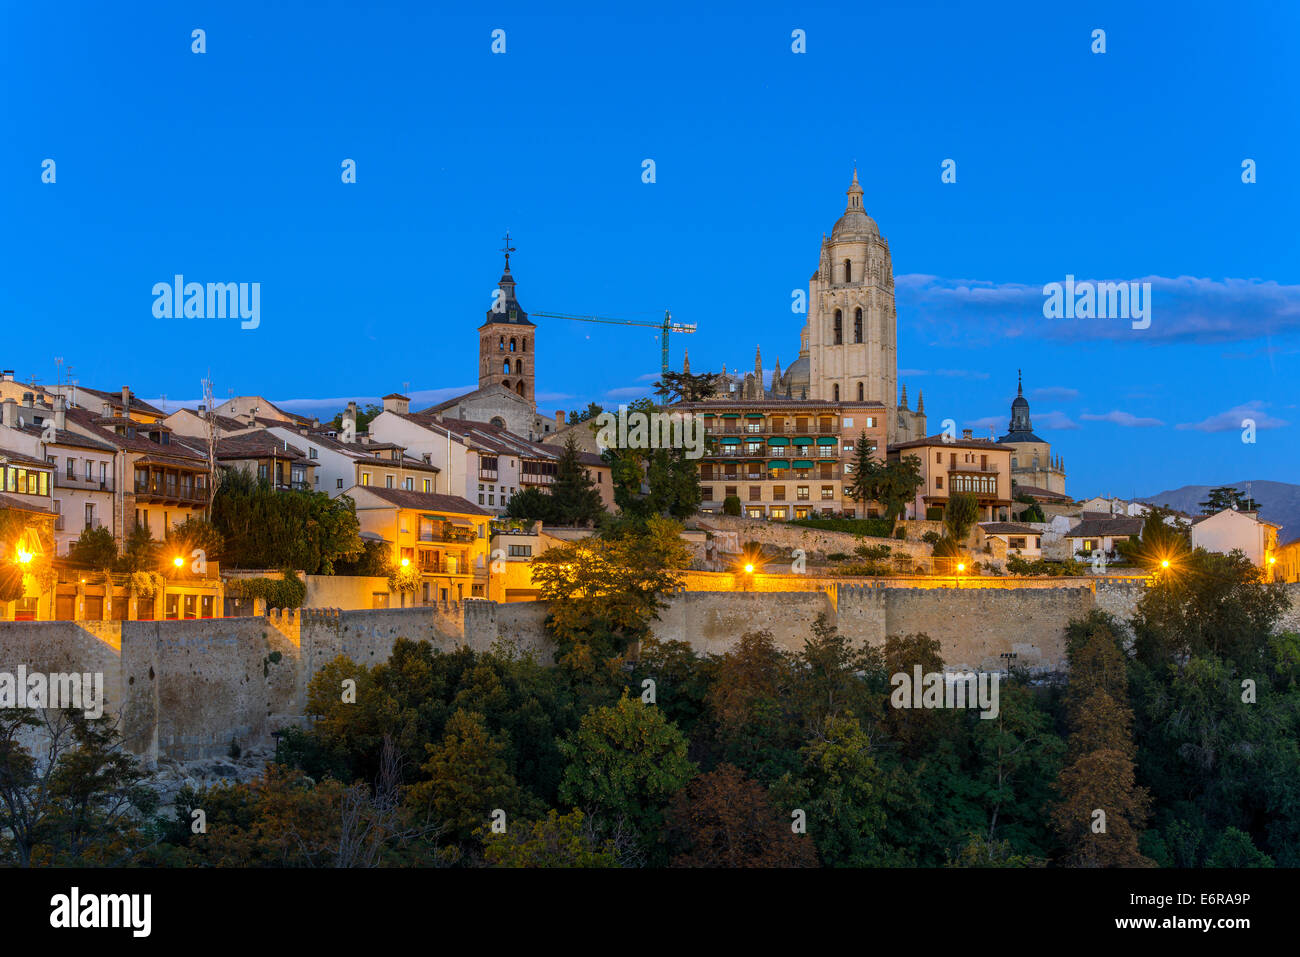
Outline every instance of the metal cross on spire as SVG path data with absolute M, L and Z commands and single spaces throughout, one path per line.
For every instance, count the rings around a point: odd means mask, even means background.
M 509 270 L 509 259 L 510 253 L 514 252 L 515 248 L 510 245 L 510 237 L 507 229 L 504 239 L 505 244 L 501 250 L 505 255 L 505 268 L 508 273 Z

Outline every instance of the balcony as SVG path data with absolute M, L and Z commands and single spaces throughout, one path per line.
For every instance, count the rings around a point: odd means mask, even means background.
M 443 558 L 417 561 L 416 566 L 420 574 L 461 576 L 470 577 L 471 571 L 466 563 L 454 559 L 450 560 Z
M 555 479 L 555 474 L 544 474 L 524 472 L 520 476 L 520 481 L 521 485 L 549 485 L 554 483 Z
M 445 524 L 420 529 L 417 536 L 418 542 L 465 543 L 472 542 L 477 539 L 477 533 L 474 528 Z
M 497 470 L 492 470 L 480 469 L 478 475 L 479 481 L 494 482 L 498 481 L 498 474 Z
M 110 492 L 114 491 L 114 482 L 110 476 L 103 479 L 95 478 L 88 479 L 83 476 L 69 476 L 65 473 L 54 472 L 54 487 L 73 490 L 94 491 L 101 491 Z
M 208 499 L 206 488 L 196 488 L 189 486 L 154 481 L 150 483 L 136 482 L 135 493 L 138 502 L 150 504 L 165 504 L 188 505 L 199 507 L 206 506 Z

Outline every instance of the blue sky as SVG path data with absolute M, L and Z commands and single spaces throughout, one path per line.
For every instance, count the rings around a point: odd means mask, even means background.
M 674 366 L 689 345 L 693 370 L 751 365 L 759 343 L 766 363 L 795 359 L 803 316 L 791 313 L 791 290 L 805 288 L 857 162 L 866 207 L 890 242 L 898 288 L 899 366 L 912 398 L 923 389 L 932 426 L 949 417 L 983 435 L 1003 431 L 1021 367 L 1037 430 L 1066 458 L 1071 493 L 1147 494 L 1184 484 L 1292 478 L 1300 461 L 1296 376 L 1300 360 L 1300 83 L 1285 46 L 1300 32 L 1300 5 L 1090 4 L 734 4 L 705 16 L 698 5 L 496 5 L 480 14 L 422 4 L 233 3 L 3 4 L 0 17 L 0 306 L 8 326 L 0 363 L 24 379 L 53 380 L 59 355 L 84 385 L 194 401 L 209 369 L 218 395 L 256 393 L 314 411 L 404 388 L 420 401 L 476 384 L 476 330 L 501 270 L 500 237 L 509 227 L 524 308 L 654 320 L 667 308 L 699 332 L 673 339 Z M 538 393 L 543 410 L 616 403 L 655 377 L 660 357 L 655 331 L 540 319 Z M 1121 320 L 1042 318 L 1042 285 L 1067 277 L 1152 282 L 1152 327 L 1137 331 Z M 261 325 L 248 331 L 233 320 L 155 319 L 151 287 L 179 273 L 196 282 L 261 282 Z M 207 53 L 191 53 L 192 29 L 206 30 Z M 807 53 L 791 53 L 792 30 L 806 30 Z M 1243 159 L 1256 160 L 1258 182 L 1241 183 Z M 506 30 L 506 54 L 491 53 L 492 30 Z M 957 183 L 941 183 L 940 164 L 956 160 Z M 357 183 L 342 184 L 340 164 L 356 160 Z M 56 160 L 56 183 L 41 183 L 43 159 Z M 1256 442 L 1240 440 L 1244 417 L 1257 421 Z M 1096 28 L 1106 30 L 1106 53 L 1090 52 Z M 641 182 L 645 158 L 656 161 L 656 183 Z

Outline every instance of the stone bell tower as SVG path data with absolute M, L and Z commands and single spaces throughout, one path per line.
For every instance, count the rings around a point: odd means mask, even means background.
M 515 291 L 516 284 L 510 270 L 509 257 L 514 248 L 510 246 L 508 231 L 503 249 L 505 256 L 505 267 L 484 324 L 479 327 L 480 344 L 479 361 L 479 389 L 496 384 L 503 386 L 535 406 L 535 340 L 536 328 L 518 302 Z

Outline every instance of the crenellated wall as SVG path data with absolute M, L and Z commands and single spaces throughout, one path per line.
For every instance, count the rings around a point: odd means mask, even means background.
M 264 617 L 172 621 L 52 622 L 0 623 L 0 671 L 102 672 L 107 712 L 119 715 L 125 746 L 148 759 L 168 756 L 183 760 L 227 754 L 233 740 L 243 747 L 268 744 L 275 729 L 303 722 L 309 681 L 326 663 L 341 655 L 368 666 L 387 660 L 398 637 L 428 642 L 447 652 L 463 645 L 484 652 L 500 641 L 549 661 L 553 647 L 544 630 L 546 603 L 470 601 L 407 609 L 274 611 Z M 1065 669 L 1064 631 L 1069 621 L 1097 608 L 1124 620 L 1131 616 L 1144 585 L 1111 579 L 1039 581 L 974 580 L 955 586 L 906 587 L 896 580 L 851 583 L 836 579 L 792 578 L 765 582 L 774 589 L 784 582 L 801 587 L 782 590 L 673 592 L 653 631 L 660 638 L 687 642 L 700 653 L 722 654 L 746 631 L 770 629 L 781 648 L 799 650 L 818 615 L 823 613 L 856 643 L 879 645 L 889 635 L 925 633 L 941 641 L 945 663 L 951 667 L 1001 670 L 1013 663 L 1039 672 Z M 1294 602 L 1281 623 L 1286 630 L 1300 630 L 1300 583 L 1284 586 Z

